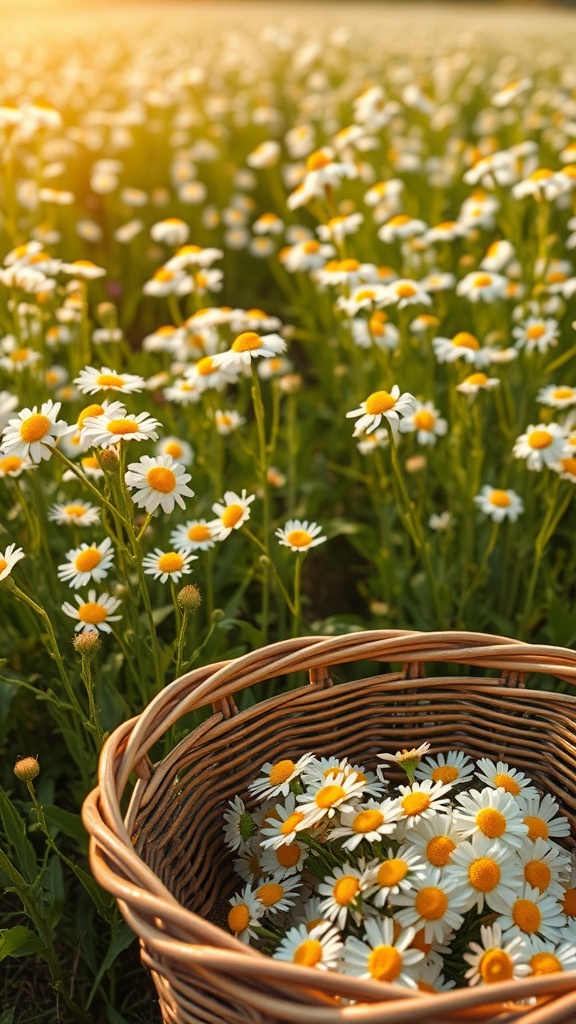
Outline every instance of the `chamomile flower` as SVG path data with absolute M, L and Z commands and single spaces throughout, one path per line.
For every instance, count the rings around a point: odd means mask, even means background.
M 487 787 L 480 791 L 472 789 L 465 793 L 461 793 L 456 796 L 456 806 L 454 810 L 454 824 L 463 840 L 479 832 L 491 840 L 497 840 L 502 846 L 510 846 L 516 849 L 521 848 L 528 834 L 528 827 L 523 820 L 524 813 L 521 806 L 512 795 L 501 788 L 495 789 Z
M 356 446 L 361 455 L 368 455 L 375 451 L 379 448 L 383 448 L 389 445 L 389 435 L 385 428 L 378 428 L 371 433 L 366 433 L 358 435 L 359 439 Z
M 264 912 L 274 915 L 287 910 L 294 905 L 302 885 L 300 877 L 289 876 L 279 880 L 272 880 L 262 883 L 255 891 L 256 898 L 264 908 Z
M 275 535 L 279 540 L 280 545 L 288 547 L 293 553 L 306 553 L 310 548 L 320 544 L 328 539 L 324 536 L 320 536 L 322 529 L 317 523 L 297 520 L 288 520 L 283 527 L 276 530 Z
M 194 461 L 195 454 L 191 444 L 185 440 L 174 436 L 167 436 L 160 440 L 155 447 L 155 454 L 160 455 L 169 455 L 176 461 L 185 466 L 191 465 Z
M 485 302 L 489 303 L 505 297 L 508 279 L 502 275 L 484 270 L 469 273 L 459 281 L 456 287 L 456 294 L 467 298 L 472 302 Z
M 381 837 L 394 833 L 397 821 L 402 814 L 398 799 L 387 798 L 383 801 L 371 800 L 358 806 L 352 810 L 340 814 L 340 825 L 330 831 L 328 836 L 329 840 L 343 839 L 342 849 L 353 851 L 362 841 L 377 842 Z
M 156 548 L 154 552 L 144 557 L 142 564 L 145 574 L 151 574 L 155 580 L 159 580 L 163 584 L 169 581 L 176 582 L 184 575 L 192 572 L 192 561 L 196 560 L 198 556 L 192 554 L 189 549 L 172 550 L 166 551 Z
M 412 886 L 414 879 L 422 876 L 426 870 L 426 866 L 419 853 L 409 844 L 403 844 L 396 851 L 392 848 L 388 849 L 387 857 L 380 861 L 372 862 L 368 865 L 370 872 L 371 883 L 370 888 L 370 898 L 376 907 L 382 907 L 386 905 L 389 895 L 409 890 Z
M 454 879 L 449 879 L 437 869 L 431 868 L 414 880 L 413 887 L 406 892 L 399 892 L 390 896 L 390 902 L 395 908 L 400 906 L 401 910 L 394 910 L 394 917 L 403 928 L 412 926 L 417 930 L 423 929 L 425 942 L 441 942 L 451 928 L 458 929 L 464 920 L 460 911 L 464 902 L 463 893 L 455 891 L 457 883 Z
M 85 367 L 73 382 L 83 394 L 96 394 L 101 391 L 118 391 L 126 394 L 137 393 L 145 389 L 145 380 L 141 376 L 127 373 L 119 373 L 115 370 L 108 367 L 103 367 L 99 370 L 94 367 Z
M 398 789 L 400 794 L 401 818 L 406 827 L 410 829 L 423 818 L 430 818 L 438 812 L 445 811 L 449 803 L 448 795 L 453 787 L 450 783 L 435 782 L 430 779 L 425 779 L 420 782 L 415 782 L 410 785 L 399 785 Z
M 263 874 L 267 876 L 272 876 L 274 880 L 280 880 L 292 874 L 300 875 L 303 869 L 310 850 L 304 843 L 294 840 L 290 843 L 275 847 L 270 847 L 262 851 L 260 861 Z
M 498 922 L 492 925 L 480 925 L 480 943 L 472 942 L 468 945 L 471 952 L 463 954 L 464 959 L 470 966 L 465 975 L 469 985 L 498 983 L 523 978 L 531 972 L 527 962 L 528 955 L 526 938 L 520 934 L 503 939 L 502 930 Z
M 70 587 L 74 589 L 85 586 L 91 582 L 99 582 L 107 577 L 114 558 L 111 539 L 108 537 L 98 544 L 91 544 L 83 543 L 78 547 L 67 551 L 66 561 L 58 566 L 58 578 L 63 582 L 67 582 Z
M 576 388 L 568 385 L 557 385 L 551 384 L 540 389 L 537 394 L 536 399 L 538 403 L 554 408 L 568 408 L 576 403 Z
M 246 423 L 246 419 L 235 410 L 225 410 L 217 409 L 214 414 L 214 421 L 217 433 L 221 436 L 227 436 Z
M 365 942 L 351 935 L 345 941 L 342 969 L 344 973 L 359 977 L 386 983 L 395 983 L 413 988 L 417 987 L 414 970 L 424 959 L 424 953 L 412 947 L 415 929 L 411 927 L 403 929 L 397 935 L 391 918 L 384 918 L 380 920 L 370 919 L 364 923 Z
M 408 392 L 401 394 L 398 385 L 394 385 L 390 392 L 384 391 L 378 391 L 371 394 L 358 408 L 346 413 L 346 418 L 356 418 L 357 422 L 352 436 L 357 437 L 365 433 L 370 433 L 379 427 L 383 417 L 394 430 L 403 416 L 412 414 L 416 406 L 416 399 Z
M 392 282 L 386 286 L 387 302 L 388 303 L 397 305 L 398 309 L 402 309 L 412 304 L 431 305 L 432 301 L 429 295 L 420 282 L 403 278 Z
M 349 915 L 357 923 L 361 920 L 360 903 L 362 895 L 368 888 L 370 883 L 370 874 L 365 866 L 355 866 L 345 862 L 340 866 L 334 867 L 332 874 L 326 876 L 318 886 L 318 895 L 323 898 L 319 905 L 319 910 L 322 916 L 336 923 L 340 929 L 344 928 Z
M 18 547 L 14 544 L 10 544 L 2 553 L 0 550 L 0 582 L 10 575 L 14 567 L 19 560 L 25 557 L 23 549 Z
M 563 897 L 566 885 L 570 876 L 570 868 L 571 864 L 569 855 L 554 843 L 538 837 L 535 841 L 528 841 L 517 854 L 522 867 L 524 880 L 541 892 L 555 896 L 559 900 Z
M 256 827 L 252 814 L 246 808 L 240 797 L 236 795 L 229 803 L 228 809 L 223 813 L 225 841 L 231 850 L 238 850 L 245 848 L 254 834 Z
M 296 837 L 297 832 L 302 830 L 306 825 L 304 821 L 305 816 L 300 808 L 296 809 L 294 793 L 290 792 L 283 802 L 275 805 L 265 818 L 260 832 L 264 838 L 261 839 L 261 846 L 265 849 L 272 847 L 276 849 L 285 844 L 291 844 Z
M 282 795 L 286 797 L 290 791 L 292 782 L 300 777 L 304 769 L 314 757 L 313 753 L 308 753 L 299 757 L 296 762 L 288 758 L 273 762 L 267 762 L 261 767 L 262 775 L 248 785 L 248 790 L 260 800 L 264 800 Z
M 536 935 L 532 935 L 526 941 L 526 951 L 527 963 L 530 970 L 529 976 L 539 976 L 566 971 L 576 971 L 576 945 L 573 937 L 558 942 L 554 940 L 542 938 Z
M 442 418 L 432 402 L 417 402 L 413 413 L 404 415 L 399 424 L 399 430 L 403 433 L 416 433 L 417 443 L 421 445 L 435 445 L 438 438 L 445 435 L 448 429 L 448 423 L 446 419 Z
M 51 458 L 52 452 L 48 446 L 54 446 L 59 438 L 73 430 L 65 421 L 57 419 L 62 403 L 48 400 L 39 407 L 21 409 L 17 417 L 9 419 L 2 436 L 1 446 L 3 455 L 13 455 L 27 459 L 36 464 Z
M 176 527 L 170 535 L 170 543 L 177 549 L 202 550 L 208 550 L 216 545 L 215 532 L 210 524 L 204 519 L 193 519 Z
M 252 361 L 259 357 L 269 358 L 284 353 L 287 347 L 284 339 L 277 334 L 260 335 L 253 331 L 245 331 L 237 336 L 227 352 L 217 354 L 213 357 L 213 361 L 216 366 L 225 368 L 249 366 Z
M 460 843 L 452 854 L 450 863 L 446 868 L 445 877 L 456 880 L 458 889 L 462 894 L 462 910 L 466 911 L 475 907 L 479 914 L 487 905 L 492 911 L 504 912 L 513 900 L 521 879 L 521 866 L 512 848 L 504 849 L 497 843 L 483 835 L 476 833 L 471 840 Z
M 474 502 L 482 512 L 498 524 L 506 519 L 515 523 L 524 510 L 522 499 L 512 490 L 495 488 L 489 485 L 484 485 L 479 494 L 474 497 Z
M 287 931 L 273 955 L 273 958 L 320 970 L 337 970 L 342 950 L 342 941 L 338 929 L 329 922 L 324 921 L 319 923 L 309 930 L 304 922 L 291 928 Z
M 153 513 L 159 506 L 166 515 L 172 512 L 176 503 L 183 509 L 185 506 L 184 497 L 192 497 L 195 493 L 186 485 L 192 476 L 186 472 L 183 465 L 174 461 L 170 455 L 154 457 L 142 456 L 139 462 L 129 464 L 125 477 L 126 486 L 130 490 L 135 489 L 135 493 L 131 495 L 133 502 L 140 508 L 144 508 L 147 513 Z
M 330 774 L 324 784 L 310 785 L 306 792 L 297 796 L 298 809 L 304 816 L 302 824 L 302 828 L 308 828 L 324 818 L 332 818 L 337 812 L 341 813 L 355 810 L 358 801 L 364 793 L 364 782 L 354 771 L 346 775 L 343 771 L 336 774 Z
M 480 758 L 476 763 L 476 776 L 488 786 L 495 788 L 502 788 L 515 797 L 530 798 L 539 796 L 537 791 L 527 776 L 522 772 L 501 761 L 495 762 L 488 758 Z
M 471 399 L 475 397 L 479 391 L 488 391 L 492 390 L 500 385 L 500 379 L 489 377 L 483 372 L 480 371 L 469 375 L 460 383 L 456 386 L 456 390 L 462 393 L 469 395 Z
M 47 515 L 48 521 L 53 521 L 61 525 L 71 525 L 83 527 L 88 527 L 98 524 L 100 520 L 100 511 L 96 506 L 78 499 L 66 504 L 58 503 L 53 504 L 49 510 Z
M 94 417 L 89 416 L 84 419 L 82 425 L 82 441 L 85 446 L 107 448 L 122 441 L 133 441 L 156 440 L 158 436 L 158 429 L 161 425 L 160 422 L 145 412 L 137 414 L 128 413 L 121 402 L 112 402 L 105 411 Z
M 552 422 L 528 426 L 526 431 L 516 439 L 513 449 L 513 457 L 525 459 L 527 468 L 532 471 L 540 471 L 545 467 L 554 468 L 566 453 L 566 436 L 563 428 L 560 424 Z
M 91 589 L 86 600 L 76 593 L 75 597 L 78 607 L 75 607 L 68 602 L 62 603 L 62 611 L 71 618 L 78 620 L 75 628 L 75 632 L 101 631 L 111 633 L 112 629 L 109 623 L 121 620 L 121 616 L 113 614 L 121 604 L 120 600 L 106 593 L 98 596 L 96 590 Z
M 230 908 L 227 918 L 227 923 L 230 930 L 240 941 L 246 944 L 250 944 L 250 938 L 254 935 L 264 911 L 263 905 L 256 897 L 252 885 L 247 884 L 240 893 L 233 896 L 230 900 Z
M 529 354 L 536 350 L 543 354 L 550 348 L 557 345 L 560 326 L 554 318 L 545 318 L 532 316 L 512 329 L 512 334 L 515 339 L 515 348 L 524 349 Z
M 448 338 L 439 336 L 432 339 L 432 344 L 435 355 L 439 363 L 454 362 L 461 359 L 478 368 L 484 367 L 490 363 L 490 353 L 488 349 L 482 346 L 476 336 L 466 331 L 459 331 L 452 338 Z
M 566 918 L 556 897 L 531 886 L 526 881 L 523 886 L 515 889 L 514 898 L 503 911 L 499 912 L 498 922 L 506 938 L 512 935 L 522 934 L 528 936 L 538 935 L 554 941 L 557 937 L 558 930 L 567 924 Z
M 434 868 L 442 869 L 451 863 L 453 854 L 462 840 L 454 824 L 451 813 L 439 813 L 428 818 L 422 818 L 410 831 L 409 836 L 410 844 L 428 865 Z
M 0 450 L 0 479 L 7 476 L 15 478 L 19 476 L 27 470 L 34 468 L 35 464 L 24 458 L 14 455 L 5 455 Z
M 240 495 L 232 491 L 226 491 L 222 501 L 214 503 L 211 510 L 219 517 L 208 524 L 213 531 L 213 535 L 217 541 L 225 540 L 233 530 L 240 529 L 250 516 L 251 511 L 249 507 L 256 495 L 248 495 L 244 488 Z
M 428 778 L 435 782 L 449 783 L 453 786 L 467 783 L 474 774 L 474 765 L 471 758 L 461 751 L 449 751 L 446 755 L 440 753 L 434 758 L 428 755 L 419 765 L 415 773 L 416 779 L 424 779 Z
M 547 793 L 541 797 L 537 796 L 528 798 L 522 802 L 523 808 L 523 821 L 527 829 L 528 838 L 533 841 L 539 837 L 545 840 L 561 838 L 570 835 L 570 825 L 567 818 L 558 814 L 559 806 L 557 802 L 551 794 Z

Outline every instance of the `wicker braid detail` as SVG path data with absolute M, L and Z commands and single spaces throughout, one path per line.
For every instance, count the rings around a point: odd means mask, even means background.
M 525 684 L 548 676 L 567 684 L 576 684 L 576 652 L 564 648 L 528 644 L 509 638 L 458 631 L 429 633 L 390 630 L 355 633 L 343 636 L 297 638 L 274 644 L 233 660 L 197 669 L 168 685 L 141 714 L 117 728 L 107 740 L 100 759 L 99 785 L 84 802 L 83 819 L 90 836 L 90 863 L 96 880 L 117 898 L 124 917 L 140 939 L 142 960 L 154 978 L 163 1019 L 171 1024 L 390 1024 L 464 1022 L 543 1024 L 576 1020 L 576 971 L 432 994 L 275 961 L 240 943 L 222 927 L 233 885 L 230 854 L 223 842 L 222 815 L 234 794 L 247 798 L 246 787 L 265 761 L 306 753 L 346 755 L 372 768 L 378 752 L 391 752 L 430 740 L 432 752 L 458 748 L 474 757 L 493 756 L 527 772 L 539 787 L 555 794 L 576 835 L 576 697 L 569 693 L 529 688 Z M 154 766 L 148 754 L 156 743 L 189 712 L 212 707 L 212 714 Z M 285 677 L 293 687 L 239 712 L 233 695 Z M 137 775 L 127 812 L 120 810 L 131 773 Z

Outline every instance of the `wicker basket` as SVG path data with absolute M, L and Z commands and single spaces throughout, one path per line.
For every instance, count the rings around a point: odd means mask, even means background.
M 537 785 L 555 794 L 576 835 L 576 697 L 564 693 L 524 688 L 525 677 L 534 673 L 576 683 L 576 652 L 477 633 L 455 632 L 372 631 L 327 638 L 314 636 L 277 643 L 234 660 L 198 669 L 169 684 L 141 714 L 115 730 L 105 745 L 100 762 L 99 785 L 85 801 L 82 818 L 91 836 L 90 863 L 96 880 L 116 897 L 125 919 L 140 938 L 142 959 L 154 977 L 164 1021 L 174 1024 L 269 1024 L 288 1021 L 297 1024 L 391 1024 L 469 1021 L 534 1024 L 576 1020 L 576 971 L 432 994 L 273 960 L 242 944 L 220 926 L 234 885 L 230 855 L 223 841 L 222 814 L 233 795 L 243 795 L 264 761 L 310 752 L 347 756 L 373 768 L 377 752 L 391 752 L 429 740 L 432 752 L 458 748 L 475 757 L 486 755 L 504 760 L 531 775 Z M 162 761 L 154 766 L 148 755 L 155 743 L 185 715 L 211 703 L 214 714 L 181 740 Z M 273 679 L 282 686 L 282 676 L 307 671 L 306 684 L 238 712 L 232 694 Z M 363 678 L 331 685 L 346 662 Z M 131 772 L 138 777 L 126 814 L 120 808 Z M 478 666 L 476 673 L 460 666 Z

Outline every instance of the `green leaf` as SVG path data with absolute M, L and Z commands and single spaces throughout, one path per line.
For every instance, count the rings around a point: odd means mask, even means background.
M 44 950 L 44 945 L 37 934 L 24 926 L 16 926 L 9 929 L 2 930 L 0 933 L 0 962 L 8 957 L 17 957 L 36 954 Z
M 51 929 L 55 929 L 61 917 L 65 904 L 64 884 L 63 879 L 62 865 L 58 856 L 53 856 L 49 862 L 45 871 L 42 877 L 42 881 L 45 889 L 45 900 L 49 907 L 49 911 L 47 919 Z
M 114 906 L 111 901 L 103 892 L 91 876 L 84 869 L 77 865 L 72 865 L 73 871 L 85 890 L 92 900 L 100 916 L 109 923 L 113 920 Z
M 52 804 L 45 804 L 43 809 L 47 823 L 54 827 L 57 832 L 61 832 L 65 835 L 77 841 L 81 848 L 85 849 L 87 845 L 87 834 L 82 824 L 81 818 L 79 814 L 72 813 Z
M 27 837 L 25 822 L 14 806 L 4 790 L 0 786 L 0 816 L 8 839 L 13 848 L 17 858 L 19 869 L 27 881 L 33 883 L 39 874 L 39 868 L 34 847 Z
M 92 1001 L 96 994 L 103 976 L 110 968 L 119 955 L 135 940 L 136 936 L 126 923 L 122 921 L 119 925 L 117 930 L 112 936 L 106 955 L 95 978 L 93 986 L 86 1004 L 87 1010 L 90 1006 Z

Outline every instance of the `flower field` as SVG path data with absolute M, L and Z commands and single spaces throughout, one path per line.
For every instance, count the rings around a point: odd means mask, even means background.
M 143 983 L 131 932 L 89 875 L 79 807 L 95 779 L 98 752 L 107 733 L 142 709 L 165 684 L 189 669 L 291 636 L 384 628 L 482 631 L 570 647 L 575 644 L 576 341 L 576 79 L 569 51 L 570 13 L 454 9 L 449 29 L 443 9 L 388 5 L 303 6 L 144 4 L 96 12 L 31 7 L 6 16 L 10 40 L 0 56 L 0 730 L 3 757 L 0 772 L 0 952 L 11 996 L 0 1024 L 52 1019 L 155 1021 L 153 997 L 138 999 Z

